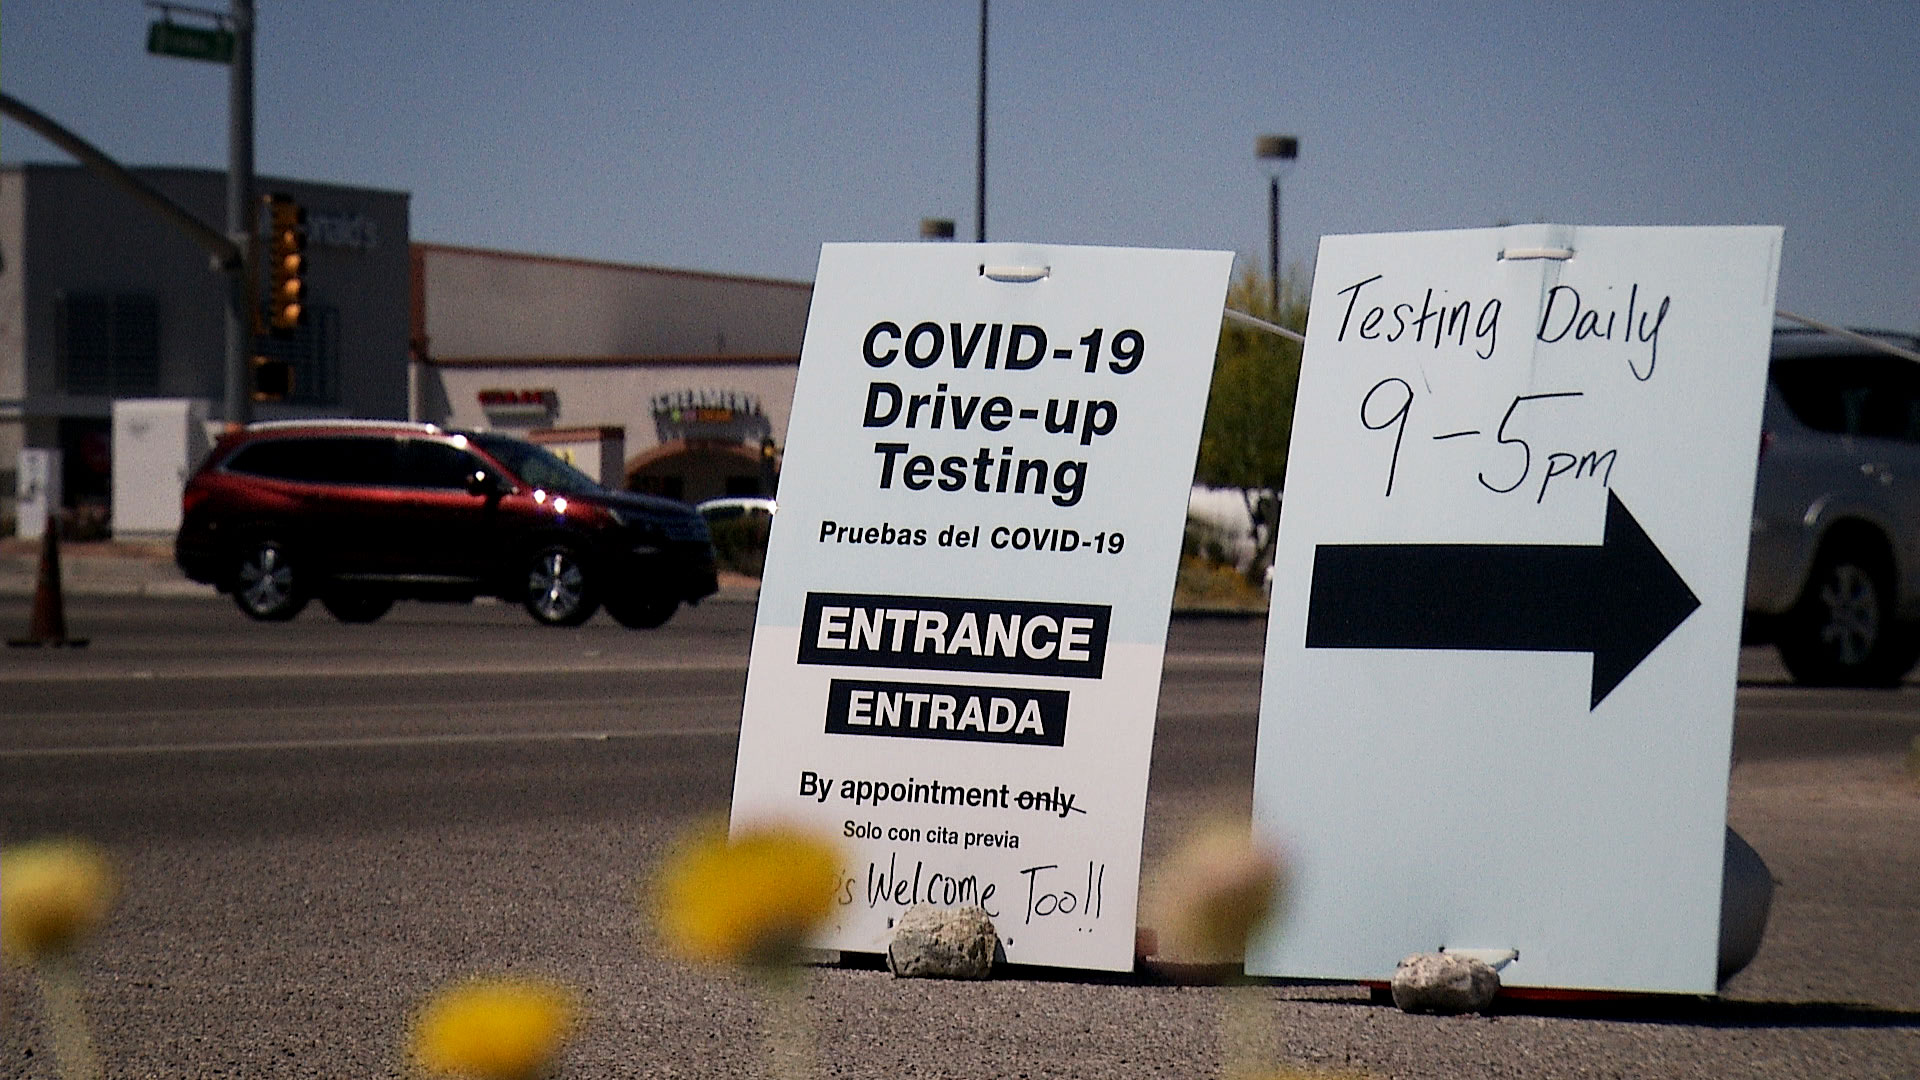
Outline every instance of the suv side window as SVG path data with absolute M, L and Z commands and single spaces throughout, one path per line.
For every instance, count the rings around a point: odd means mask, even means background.
M 221 466 L 228 471 L 277 480 L 308 482 L 312 480 L 312 463 L 318 455 L 312 444 L 318 440 L 306 439 L 284 439 L 255 442 L 243 446 Z
M 1774 380 L 1784 403 L 1800 421 L 1817 430 L 1834 434 L 1858 435 L 1920 443 L 1920 366 L 1897 358 L 1857 356 L 1802 356 L 1775 363 Z
M 388 485 L 394 482 L 397 443 L 392 437 L 343 437 L 294 438 L 262 440 L 242 448 L 223 466 L 228 470 L 275 479 L 308 483 L 352 485 Z
M 1920 366 L 1896 357 L 1874 357 L 1863 365 L 1870 368 L 1873 387 L 1868 397 L 1862 420 L 1862 434 L 1911 442 L 1920 442 Z
M 397 440 L 391 437 L 373 437 L 358 436 L 316 440 L 318 452 L 314 463 L 315 481 L 321 483 L 361 486 L 385 486 L 393 483 L 396 468 Z
M 399 487 L 464 490 L 470 477 L 485 466 L 475 455 L 446 443 L 425 439 L 408 439 L 401 441 L 395 482 Z

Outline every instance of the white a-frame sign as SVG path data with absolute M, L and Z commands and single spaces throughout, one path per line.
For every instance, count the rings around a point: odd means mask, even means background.
M 734 792 L 734 826 L 771 817 L 806 823 L 839 837 L 849 858 L 832 920 L 816 944 L 842 950 L 884 952 L 894 920 L 913 903 L 987 908 L 1010 962 L 1121 970 L 1131 969 L 1147 773 L 1170 603 L 1193 463 L 1218 335 L 1230 253 L 1000 245 L 826 245 L 808 324 L 752 651 Z

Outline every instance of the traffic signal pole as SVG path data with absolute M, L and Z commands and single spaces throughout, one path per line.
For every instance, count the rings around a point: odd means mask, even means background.
M 225 236 L 115 161 L 98 148 L 57 122 L 10 95 L 0 92 L 0 113 L 16 121 L 70 154 L 85 168 L 147 208 L 162 220 L 179 229 L 209 254 L 216 269 L 238 274 L 242 262 L 240 250 Z
M 224 387 L 224 417 L 229 425 L 243 425 L 251 419 L 250 365 L 257 298 L 253 186 L 254 178 L 253 68 L 254 0 L 231 0 L 230 18 L 235 40 L 233 57 L 229 67 L 229 171 L 226 207 L 227 236 L 240 252 L 239 270 L 229 274 Z

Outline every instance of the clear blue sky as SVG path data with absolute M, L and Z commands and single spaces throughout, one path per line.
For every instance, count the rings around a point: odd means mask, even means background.
M 992 6 L 988 239 L 1232 249 L 1265 266 L 1266 175 L 1251 149 L 1260 132 L 1298 134 L 1303 153 L 1283 182 L 1286 261 L 1307 270 L 1319 235 L 1550 220 L 1580 224 L 1781 224 L 1787 229 L 1779 302 L 1803 314 L 1853 324 L 1920 330 L 1920 5 L 1911 0 L 1810 2 L 1178 3 L 995 0 Z M 808 280 L 823 241 L 914 240 L 921 217 L 954 217 L 964 240 L 973 235 L 978 2 L 395 2 L 258 0 L 257 163 L 263 173 L 411 191 L 416 240 Z M 135 0 L 6 0 L 0 30 L 0 86 L 130 163 L 225 167 L 225 68 L 144 53 L 150 11 Z M 9 121 L 0 132 L 0 161 L 63 160 L 59 152 Z

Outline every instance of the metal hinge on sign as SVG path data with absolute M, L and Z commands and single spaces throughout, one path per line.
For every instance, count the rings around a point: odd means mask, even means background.
M 1548 260 L 1563 261 L 1570 260 L 1574 255 L 1574 250 L 1569 248 L 1536 247 L 1538 248 L 1504 248 L 1496 257 L 1502 261 L 1533 260 Z
M 1045 279 L 1050 276 L 1051 267 L 989 266 L 981 263 L 978 271 L 980 275 L 996 281 L 1015 283 L 1029 283 Z

